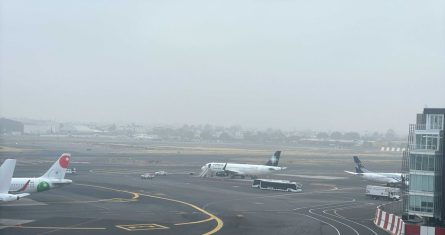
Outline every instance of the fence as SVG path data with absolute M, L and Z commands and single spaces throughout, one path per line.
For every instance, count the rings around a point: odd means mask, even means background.
M 375 225 L 383 229 L 392 235 L 445 235 L 445 228 L 437 227 L 433 227 L 423 226 L 416 224 L 409 224 L 404 222 L 400 217 L 390 213 L 388 213 L 382 210 L 381 205 L 377 207 L 374 222 Z

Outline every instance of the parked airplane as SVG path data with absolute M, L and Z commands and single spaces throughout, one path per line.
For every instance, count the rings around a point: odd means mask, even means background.
M 269 161 L 264 165 L 243 164 L 233 163 L 217 163 L 213 162 L 205 164 L 201 169 L 202 171 L 199 177 L 206 177 L 209 173 L 212 177 L 215 173 L 216 176 L 230 176 L 233 178 L 239 175 L 241 178 L 245 178 L 245 176 L 250 176 L 251 178 L 255 178 L 259 175 L 269 174 L 286 169 L 286 167 L 278 167 L 279 158 L 280 158 L 281 151 L 276 151 Z
M 403 178 L 401 173 L 388 173 L 374 172 L 370 171 L 366 168 L 364 166 L 360 160 L 357 156 L 353 156 L 353 158 L 355 165 L 355 172 L 345 171 L 347 173 L 360 176 L 364 179 L 381 183 L 385 183 L 389 186 L 394 186 L 403 182 Z
M 29 193 L 15 194 L 10 194 L 8 193 L 12 177 L 15 167 L 16 163 L 16 159 L 6 159 L 3 163 L 0 168 L 0 202 L 6 202 L 18 200 L 21 198 L 29 195 Z
M 70 158 L 70 154 L 64 152 L 59 158 L 51 167 L 45 174 L 40 177 L 34 178 L 12 178 L 9 190 L 11 192 L 25 192 L 27 193 L 40 192 L 59 187 L 72 183 L 72 180 L 68 179 L 64 179 L 67 168 L 69 164 Z

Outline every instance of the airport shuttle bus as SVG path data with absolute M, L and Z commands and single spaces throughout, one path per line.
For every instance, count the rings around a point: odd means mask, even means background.
M 255 179 L 253 182 L 252 187 L 261 189 L 270 190 L 282 191 L 295 192 L 302 192 L 302 184 L 285 180 L 262 179 L 261 179 Z

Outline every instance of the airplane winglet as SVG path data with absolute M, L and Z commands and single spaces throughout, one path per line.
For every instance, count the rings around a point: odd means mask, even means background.
M 361 175 L 359 173 L 348 171 L 343 171 L 349 174 L 356 175 Z
M 15 169 L 16 161 L 15 159 L 6 159 L 0 167 L 0 193 L 8 193 L 10 186 L 11 181 L 14 170 Z

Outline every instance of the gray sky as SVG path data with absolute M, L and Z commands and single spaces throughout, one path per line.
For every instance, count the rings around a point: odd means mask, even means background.
M 108 0 L 58 1 L 33 1 L 1 0 L 0 60 L 0 100 L 1 116 L 52 119 L 60 121 L 97 121 L 114 122 L 214 124 L 223 125 L 239 124 L 251 128 L 267 128 L 331 130 L 385 130 L 390 127 L 400 132 L 407 132 L 409 123 L 415 122 L 415 115 L 425 107 L 445 107 L 445 1 L 389 0 L 358 1 L 354 0 L 337 0 L 294 1 L 290 0 L 154 1 L 118 1 Z

